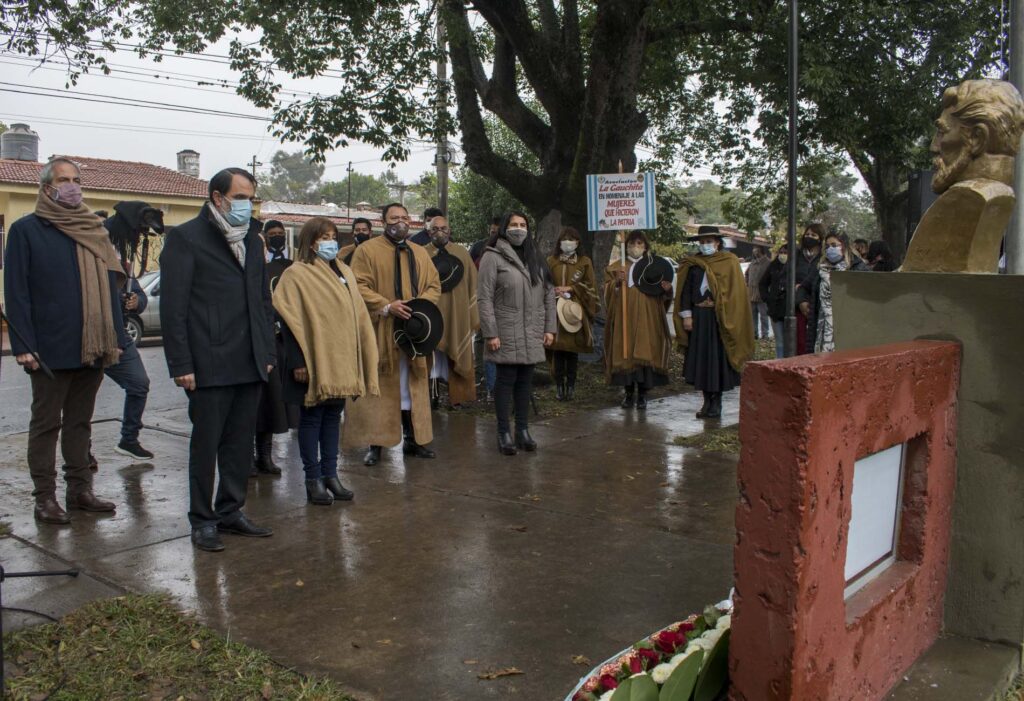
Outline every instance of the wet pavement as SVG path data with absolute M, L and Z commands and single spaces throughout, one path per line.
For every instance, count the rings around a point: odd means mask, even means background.
M 282 664 L 339 679 L 360 699 L 560 699 L 589 668 L 572 663 L 581 654 L 596 663 L 656 629 L 726 596 L 732 579 L 733 512 L 735 501 L 735 458 L 671 445 L 673 436 L 698 434 L 705 426 L 693 417 L 701 395 L 687 394 L 652 401 L 646 415 L 615 409 L 534 422 L 540 452 L 509 457 L 497 455 L 493 421 L 459 414 L 435 414 L 437 461 L 403 460 L 399 450 L 388 451 L 379 467 L 364 468 L 359 452 L 344 455 L 342 480 L 357 493 L 355 502 L 327 507 L 307 506 L 294 436 L 277 436 L 274 450 L 285 475 L 251 480 L 246 512 L 258 523 L 276 529 L 270 540 L 225 536 L 226 552 L 206 553 L 192 549 L 186 518 L 187 424 L 182 406 L 148 411 L 143 443 L 158 456 L 148 465 L 133 465 L 113 451 L 120 425 L 113 421 L 96 424 L 93 444 L 101 465 L 95 492 L 120 504 L 114 516 L 75 513 L 72 527 L 38 525 L 31 519 L 31 484 L 24 463 L 25 433 L 0 436 L 0 518 L 11 523 L 14 538 L 0 540 L 0 558 L 16 547 L 81 567 L 99 596 L 119 590 L 165 592 L 223 634 L 267 651 Z M 737 422 L 738 392 L 727 394 L 722 426 Z M 524 673 L 485 682 L 477 675 L 511 667 Z

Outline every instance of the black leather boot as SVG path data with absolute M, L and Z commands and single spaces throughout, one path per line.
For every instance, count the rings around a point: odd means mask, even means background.
M 721 417 L 722 392 L 714 392 L 716 393 L 711 393 L 710 404 L 709 408 L 706 414 L 706 418 L 711 418 L 716 419 Z
M 625 409 L 633 408 L 634 404 L 634 385 L 630 385 L 625 388 L 624 396 L 620 406 Z
M 534 452 L 537 448 L 537 444 L 530 435 L 528 429 L 517 429 L 515 435 L 515 446 L 520 449 L 530 452 Z
M 497 435 L 497 440 L 499 452 L 504 455 L 512 456 L 517 454 L 517 449 L 511 433 L 507 431 L 502 432 L 500 430 Z
M 434 459 L 436 455 L 434 451 L 416 443 L 414 433 L 412 422 L 411 411 L 403 410 L 401 414 L 402 415 L 403 437 L 403 454 L 426 459 Z
M 566 398 L 566 393 L 565 380 L 561 378 L 556 378 L 556 401 L 564 401 Z
M 333 496 L 336 501 L 351 501 L 354 497 L 354 493 L 343 485 L 340 481 L 337 475 L 323 478 L 323 484 L 327 491 Z
M 329 505 L 333 504 L 334 498 L 331 493 L 326 490 L 324 483 L 322 479 L 305 479 L 305 485 L 307 497 L 307 502 L 316 505 Z
M 263 474 L 276 475 L 280 475 L 282 471 L 273 461 L 272 455 L 273 447 L 273 432 L 261 432 L 256 434 L 256 456 L 255 467 L 258 473 Z
M 381 456 L 381 446 L 371 445 L 368 449 L 367 453 L 365 454 L 363 464 L 366 466 L 373 466 L 379 463 Z
M 646 410 L 647 406 L 646 390 L 642 388 L 638 388 L 637 394 L 636 405 L 636 410 Z
M 708 412 L 711 407 L 711 393 L 704 391 L 703 394 L 703 403 L 701 408 L 696 414 L 696 418 L 707 418 Z
M 570 376 L 566 381 L 565 398 L 566 401 L 573 401 L 575 397 L 575 389 L 576 379 L 574 376 Z

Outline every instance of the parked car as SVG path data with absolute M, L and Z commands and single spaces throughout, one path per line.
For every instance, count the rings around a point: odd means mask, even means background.
M 146 336 L 161 336 L 159 307 L 160 297 L 160 271 L 149 271 L 138 278 L 138 282 L 148 299 L 148 304 L 141 314 L 129 313 L 126 317 L 126 331 L 129 337 L 136 343 Z

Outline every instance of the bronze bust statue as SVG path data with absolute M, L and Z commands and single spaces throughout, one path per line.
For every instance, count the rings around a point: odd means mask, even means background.
M 931 145 L 936 170 L 932 183 L 933 190 L 941 195 L 927 211 L 915 231 L 901 270 L 917 272 L 958 272 L 993 273 L 997 271 L 1000 245 L 1012 212 L 1015 200 L 1013 188 L 1014 162 L 1024 125 L 1024 99 L 1011 83 L 994 80 L 970 80 L 945 90 L 942 99 L 942 112 L 936 123 L 936 133 Z

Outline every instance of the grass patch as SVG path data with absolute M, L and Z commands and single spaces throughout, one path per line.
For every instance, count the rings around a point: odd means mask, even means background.
M 772 360 L 776 359 L 775 347 L 775 343 L 774 339 L 762 339 L 755 340 L 753 360 L 757 361 L 768 360 Z
M 10 523 L 4 521 L 0 521 L 0 537 L 5 537 L 11 535 L 12 532 Z
M 1014 681 L 1004 698 L 1004 701 L 1024 701 L 1024 675 L 1019 675 Z
M 332 681 L 305 677 L 274 662 L 264 653 L 239 643 L 227 642 L 215 632 L 176 610 L 165 597 L 131 595 L 91 603 L 55 623 L 6 635 L 4 641 L 8 662 L 14 665 L 7 679 L 10 699 L 48 699 L 69 701 L 77 699 L 181 699 L 196 700 L 281 699 L 311 701 L 352 701 Z
M 673 439 L 673 443 L 678 446 L 694 448 L 707 452 L 718 452 L 737 455 L 740 451 L 740 443 L 737 425 L 727 427 L 707 430 L 699 434 L 688 436 L 678 436 Z

